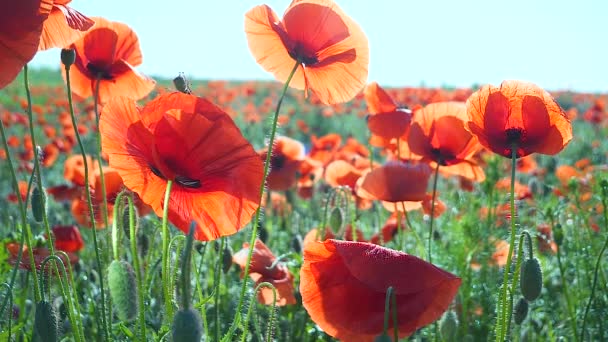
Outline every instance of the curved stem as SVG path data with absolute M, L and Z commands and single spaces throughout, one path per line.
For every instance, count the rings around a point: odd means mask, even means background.
M 505 266 L 502 286 L 497 303 L 499 309 L 498 316 L 495 328 L 496 340 L 498 342 L 504 341 L 507 334 L 507 320 L 511 315 L 506 308 L 507 300 L 507 293 L 508 281 L 516 235 L 515 214 L 515 203 L 514 196 L 515 180 L 517 157 L 517 151 L 516 144 L 511 145 L 511 158 L 512 162 L 511 169 L 510 198 L 510 236 L 509 249 Z
M 432 197 L 430 219 L 429 231 L 428 242 L 428 259 L 429 263 L 432 263 L 432 244 L 433 234 L 434 212 L 436 195 L 436 191 L 438 178 L 438 172 L 440 165 L 438 161 L 435 169 L 434 176 L 432 193 Z
M 247 290 L 247 277 L 249 273 L 250 264 L 257 236 L 258 221 L 260 217 L 261 203 L 256 212 L 252 224 L 253 224 L 247 261 L 243 274 L 243 281 L 237 306 L 234 321 L 225 337 L 222 339 L 225 341 L 230 341 L 241 319 L 241 310 L 244 302 L 244 298 Z M 262 182 L 260 189 L 260 202 L 265 190 L 265 185 L 270 169 L 270 162 L 277 128 L 279 112 L 290 82 L 302 62 L 296 61 L 294 66 L 287 79 L 284 85 L 274 113 L 268 146 L 268 151 L 264 165 L 264 170 Z
M 173 317 L 173 308 L 171 290 L 171 277 L 169 267 L 169 238 L 168 215 L 170 196 L 172 185 L 172 181 L 168 179 L 165 191 L 163 205 L 162 230 L 162 281 L 164 290 L 165 318 L 165 322 L 169 322 Z
M 5 282 L 5 283 L 0 284 L 0 286 L 8 288 L 7 289 L 7 293 L 5 297 L 6 298 L 8 299 L 11 310 L 9 310 L 8 315 L 8 341 L 12 341 L 12 315 L 13 315 L 12 311 L 13 303 L 13 299 L 12 286 Z
M 126 196 L 128 202 L 129 218 L 129 222 L 130 244 L 133 263 L 135 271 L 136 279 L 138 290 L 138 305 L 140 309 L 138 311 L 138 321 L 140 333 L 139 334 L 141 341 L 146 341 L 146 328 L 145 321 L 144 298 L 144 291 L 138 251 L 137 250 L 136 221 L 135 217 L 136 213 L 132 198 L 130 196 Z M 117 197 L 116 203 L 122 203 L 121 199 Z M 116 221 L 118 217 L 115 211 L 114 216 L 114 221 Z
M 94 210 L 92 203 L 92 197 L 89 185 L 89 168 L 84 147 L 79 133 L 74 111 L 73 105 L 70 76 L 70 68 L 67 64 L 65 67 L 67 92 L 70 114 L 72 123 L 81 154 L 83 158 L 85 190 L 90 218 L 95 252 L 98 274 L 99 272 L 101 309 L 101 319 L 103 327 L 105 341 L 109 341 L 110 334 L 109 325 L 106 308 L 106 302 L 104 280 L 104 267 L 99 252 L 99 248 L 96 229 L 97 230 Z

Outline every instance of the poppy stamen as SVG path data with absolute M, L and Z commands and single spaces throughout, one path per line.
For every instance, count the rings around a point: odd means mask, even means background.
M 95 75 L 100 79 L 105 80 L 111 80 L 114 78 L 108 71 L 103 68 L 99 67 L 92 63 L 88 63 L 86 67 L 88 71 L 89 71 Z
M 507 138 L 507 142 L 510 143 L 517 143 L 522 141 L 525 140 L 525 131 L 521 128 L 510 128 L 505 131 L 505 133 Z
M 154 174 L 158 177 L 164 180 L 167 180 L 157 168 L 152 165 L 149 165 L 150 169 L 153 173 Z
M 201 183 L 200 180 L 193 179 L 183 176 L 177 175 L 175 178 L 176 183 L 184 187 L 192 189 L 196 189 L 201 187 Z
M 315 55 L 311 55 L 305 51 L 305 49 L 300 43 L 296 43 L 294 47 L 294 48 L 289 51 L 289 55 L 294 59 L 300 62 L 306 66 L 311 66 L 317 64 L 319 61 L 317 56 Z

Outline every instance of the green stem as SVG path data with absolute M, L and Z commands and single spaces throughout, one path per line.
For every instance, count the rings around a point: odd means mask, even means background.
M 136 221 L 135 217 L 136 213 L 131 196 L 126 196 L 128 203 L 129 219 L 130 244 L 133 263 L 135 270 L 136 279 L 138 290 L 138 305 L 140 309 L 138 311 L 138 321 L 140 333 L 139 334 L 141 341 L 146 341 L 146 334 L 144 296 L 143 280 L 142 279 L 139 258 L 139 254 L 137 250 Z M 117 198 L 115 208 L 122 202 L 119 198 Z M 115 211 L 114 216 L 114 221 L 116 221 L 118 217 Z
M 13 304 L 13 299 L 12 286 L 5 282 L 5 283 L 0 284 L 0 286 L 5 287 L 6 287 L 7 291 L 5 298 L 9 300 L 9 305 L 11 308 L 8 313 L 8 341 L 12 341 L 12 318 L 13 314 L 12 310 Z
M 581 331 L 580 336 L 580 340 L 584 340 L 585 333 L 585 329 L 587 317 L 592 303 L 596 288 L 597 284 L 598 277 L 598 273 L 600 268 L 600 264 L 604 253 L 608 247 L 608 234 L 596 261 L 592 286 L 590 295 L 586 306 L 585 311 L 583 318 Z M 608 200 L 605 187 L 606 187 L 606 184 L 601 184 L 602 188 L 602 198 L 603 214 L 605 227 L 604 232 L 608 227 Z M 574 333 L 576 337 L 576 330 Z
M 256 211 L 252 223 L 252 231 L 247 261 L 243 274 L 243 282 L 240 293 L 239 299 L 236 310 L 236 314 L 232 325 L 223 340 L 226 341 L 230 341 L 237 327 L 240 323 L 241 315 L 241 311 L 244 301 L 245 295 L 247 291 L 247 277 L 249 273 L 250 264 L 257 235 L 258 222 L 260 217 L 261 202 L 260 205 Z M 265 189 L 266 180 L 268 176 L 270 168 L 270 163 L 277 127 L 280 108 L 291 80 L 300 66 L 301 62 L 297 60 L 284 85 L 274 113 L 268 146 L 268 151 L 264 165 L 264 170 L 262 182 L 260 188 L 260 202 Z
M 172 181 L 168 179 L 165 191 L 163 205 L 162 230 L 162 281 L 164 290 L 165 318 L 165 322 L 169 322 L 173 317 L 173 308 L 171 290 L 171 279 L 169 267 L 169 243 L 170 237 L 168 223 L 168 215 L 170 196 L 172 185 Z
M 221 272 L 221 268 L 223 256 L 223 251 L 225 247 L 225 240 L 226 240 L 223 236 L 220 241 L 220 246 L 217 252 L 218 259 L 214 269 L 214 303 L 216 323 L 215 328 L 215 341 L 219 341 L 220 331 L 221 326 L 220 311 L 220 294 Z
M 182 309 L 185 310 L 189 309 L 191 307 L 190 286 L 191 288 L 190 273 L 190 269 L 193 244 L 193 239 L 196 223 L 192 222 L 190 226 L 189 232 L 186 241 L 186 245 L 184 251 L 181 268 L 182 302 Z
M 72 123 L 81 154 L 83 158 L 85 190 L 90 217 L 97 268 L 99 275 L 101 308 L 101 319 L 103 327 L 105 341 L 109 341 L 110 333 L 106 307 L 106 302 L 104 280 L 104 267 L 99 252 L 99 248 L 96 229 L 97 230 L 94 210 L 92 203 L 92 197 L 89 185 L 89 168 L 85 150 L 79 133 L 74 111 L 73 105 L 70 75 L 70 65 L 65 65 L 67 93 L 70 113 Z M 111 317 L 109 317 L 110 323 L 111 321 Z
M 568 283 L 565 277 L 564 272 L 563 264 L 561 258 L 561 248 L 558 248 L 557 253 L 558 265 L 562 282 L 562 289 L 564 293 L 564 297 L 566 298 L 566 302 L 572 330 L 573 330 L 572 335 L 575 342 L 578 341 L 576 317 L 572 304 L 568 289 Z
M 433 235 L 434 211 L 435 205 L 436 193 L 438 178 L 438 173 L 440 164 L 438 161 L 435 169 L 434 176 L 432 194 L 431 210 L 430 217 L 429 233 L 428 240 L 428 259 L 429 263 L 432 263 L 432 245 Z
M 96 123 L 97 135 L 96 133 L 97 152 L 96 157 L 99 169 L 100 183 L 101 187 L 102 201 L 102 215 L 104 222 L 104 227 L 109 227 L 108 212 L 108 208 L 107 193 L 105 184 L 105 180 L 102 163 L 102 151 L 100 125 L 100 116 L 98 111 L 99 93 L 100 80 L 100 76 L 98 75 L 95 82 L 94 103 L 94 111 L 96 119 Z
M 517 151 L 516 144 L 512 144 L 511 149 L 511 158 L 512 162 L 511 169 L 510 200 L 510 241 L 506 264 L 504 268 L 504 272 L 502 288 L 497 304 L 499 309 L 498 316 L 495 328 L 496 342 L 503 342 L 507 334 L 507 319 L 512 315 L 506 307 L 507 301 L 507 295 L 508 279 L 510 271 L 512 258 L 516 235 L 515 214 L 515 198 L 514 200 L 515 177 L 517 158 Z
M 113 221 L 111 231 L 111 244 L 113 259 L 119 262 L 120 256 L 119 258 L 118 243 L 118 222 L 122 220 L 119 216 L 119 210 L 122 210 L 122 205 L 124 193 L 120 192 L 116 197 L 115 204 L 113 211 L 113 217 L 115 218 Z

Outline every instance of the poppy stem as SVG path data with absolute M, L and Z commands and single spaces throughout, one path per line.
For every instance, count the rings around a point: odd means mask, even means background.
M 190 226 L 189 232 L 186 241 L 186 245 L 184 249 L 181 267 L 181 271 L 182 309 L 186 310 L 190 309 L 191 305 L 191 298 L 190 294 L 191 288 L 190 274 L 191 268 L 192 252 L 194 236 L 194 231 L 196 227 L 196 223 L 192 222 Z
M 0 287 L 5 287 L 7 290 L 5 297 L 5 299 L 8 299 L 10 308 L 11 308 L 11 311 L 13 307 L 13 297 L 12 286 L 5 282 L 1 284 L 0 283 Z M 8 341 L 12 341 L 12 311 L 8 314 Z M 0 314 L 1 314 L 3 310 L 0 310 Z
M 171 292 L 171 283 L 172 281 L 169 268 L 169 241 L 170 237 L 168 223 L 168 215 L 170 195 L 172 184 L 172 180 L 167 180 L 166 190 L 165 191 L 163 204 L 162 231 L 162 268 L 161 272 L 164 289 L 165 321 L 168 322 L 173 318 L 173 308 Z
M 434 176 L 432 194 L 431 204 L 430 221 L 429 227 L 428 246 L 428 259 L 429 263 L 432 263 L 432 249 L 433 231 L 434 217 L 435 217 L 434 213 L 435 205 L 436 193 L 438 178 L 438 172 L 440 165 L 438 161 L 435 169 Z
M 260 216 L 261 202 L 252 221 L 252 232 L 250 240 L 249 250 L 247 260 L 243 274 L 243 282 L 236 310 L 236 314 L 232 325 L 222 341 L 231 341 L 232 336 L 237 327 L 240 323 L 241 317 L 241 310 L 244 302 L 244 298 L 247 291 L 247 278 L 249 274 L 249 269 L 257 235 L 257 230 Z M 265 189 L 265 185 L 270 169 L 270 164 L 278 122 L 278 117 L 280 109 L 290 83 L 293 77 L 301 64 L 301 61 L 296 60 L 294 66 L 289 75 L 284 85 L 274 113 L 268 145 L 270 153 L 267 153 L 264 165 L 264 170 L 262 182 L 260 189 L 260 203 Z
M 7 162 L 11 177 L 12 182 L 19 206 L 19 209 L 21 216 L 22 233 L 20 246 L 17 259 L 11 275 L 11 280 L 9 285 L 13 288 L 16 278 L 17 272 L 22 260 L 24 243 L 29 246 L 28 251 L 29 254 L 31 271 L 34 276 L 34 295 L 37 302 L 41 300 L 41 296 L 32 248 L 31 231 L 27 221 L 26 205 L 23 200 L 19 189 L 19 185 L 13 165 L 10 150 L 7 141 L 4 125 L 2 120 L 0 120 L 0 132 L 2 136 L 3 143 L 6 154 Z M 0 309 L 0 314 L 4 311 L 7 301 L 5 296 L 5 298 Z
M 585 336 L 585 329 L 587 317 L 592 303 L 596 288 L 598 279 L 598 275 L 602 258 L 604 253 L 608 247 L 608 234 L 598 256 L 596 262 L 592 287 L 590 296 L 586 306 L 585 311 L 583 318 L 581 331 L 580 336 L 580 340 L 583 341 Z M 600 181 L 601 191 L 601 199 L 603 210 L 603 215 L 605 227 L 605 230 L 608 229 L 608 182 L 605 180 Z M 560 248 L 558 246 L 558 254 Z M 576 336 L 576 331 L 574 333 Z
M 99 252 L 99 247 L 96 230 L 97 230 L 94 210 L 92 204 L 92 197 L 89 185 L 89 168 L 84 147 L 78 129 L 74 111 L 72 96 L 70 76 L 70 65 L 65 64 L 66 80 L 67 93 L 70 113 L 72 124 L 82 157 L 83 157 L 85 191 L 91 223 L 94 247 L 99 278 L 101 307 L 101 319 L 103 327 L 104 337 L 104 341 L 109 341 L 110 334 L 109 325 L 106 308 L 106 302 L 104 280 L 104 267 Z M 111 322 L 111 317 L 108 318 Z
M 101 133 L 99 128 L 100 126 L 100 117 L 98 109 L 99 98 L 100 76 L 98 75 L 95 82 L 94 105 L 94 110 L 96 121 L 97 134 L 96 135 L 97 149 L 97 153 L 96 157 L 99 168 L 99 173 L 101 189 L 102 200 L 102 214 L 104 225 L 105 227 L 109 227 L 107 193 L 105 184 L 105 180 L 102 163 Z
M 391 285 L 387 290 L 385 300 L 384 322 L 383 331 L 383 335 L 389 336 L 388 335 L 389 318 L 391 311 L 391 305 L 392 307 L 392 312 L 394 340 L 396 342 L 398 341 L 398 322 L 397 317 L 396 296 L 394 290 Z
M 138 291 L 138 305 L 140 309 L 138 311 L 138 322 L 140 329 L 140 341 L 146 341 L 146 332 L 144 297 L 144 285 L 142 279 L 139 256 L 137 249 L 136 218 L 137 214 L 131 196 L 126 195 L 129 213 L 129 228 L 131 255 L 135 272 Z M 117 197 L 116 203 L 122 203 L 122 201 Z M 114 218 L 119 218 L 115 211 Z
M 515 212 L 515 180 L 517 161 L 517 144 L 513 143 L 511 147 L 511 158 L 512 162 L 511 169 L 510 198 L 510 236 L 509 249 L 506 262 L 504 269 L 503 283 L 497 305 L 499 309 L 498 316 L 495 328 L 496 340 L 498 342 L 505 341 L 507 334 L 509 325 L 507 321 L 511 316 L 511 310 L 507 308 L 507 297 L 508 279 L 511 267 L 512 258 L 515 242 L 516 235 Z

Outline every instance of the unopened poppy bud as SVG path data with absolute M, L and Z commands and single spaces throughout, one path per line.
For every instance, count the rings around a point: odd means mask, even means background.
M 520 287 L 522 294 L 525 299 L 529 301 L 533 301 L 539 297 L 542 289 L 542 271 L 539 262 L 537 258 L 531 258 L 524 261 L 521 269 L 520 282 Z
M 108 283 L 111 297 L 119 319 L 126 321 L 131 321 L 137 316 L 138 310 L 137 292 L 138 290 L 135 278 L 135 274 L 133 269 L 129 263 L 125 261 L 114 260 L 108 267 Z
M 130 212 L 128 203 L 124 207 L 121 217 L 122 225 L 125 235 L 129 240 L 130 238 Z M 133 207 L 133 212 L 135 234 L 137 234 L 139 226 L 139 216 L 136 207 Z
M 334 207 L 330 213 L 329 224 L 330 229 L 335 233 L 339 232 L 343 224 L 343 215 L 342 210 L 338 207 Z
M 202 321 L 199 312 L 192 308 L 187 309 L 182 309 L 176 312 L 172 325 L 172 336 L 174 342 L 187 342 L 200 341 L 202 337 Z
M 458 319 L 455 312 L 450 309 L 444 316 L 440 324 L 440 333 L 444 340 L 449 341 L 455 341 L 456 334 L 458 327 Z
M 178 76 L 173 79 L 173 83 L 176 89 L 181 92 L 187 94 L 192 94 L 192 92 L 189 86 L 188 82 L 183 73 L 180 73 Z
M 36 309 L 34 323 L 34 335 L 33 339 L 39 341 L 46 341 L 53 342 L 58 341 L 58 316 L 52 304 L 48 301 L 42 300 L 36 304 Z
M 230 246 L 225 246 L 222 257 L 222 269 L 224 273 L 227 273 L 230 269 L 233 263 L 232 259 L 233 257 L 233 252 Z
M 32 193 L 31 203 L 32 205 L 32 213 L 35 221 L 39 223 L 42 222 L 46 207 L 46 200 L 45 196 L 44 191 L 39 188 L 40 187 L 35 187 Z
M 139 254 L 142 258 L 145 258 L 149 250 L 150 245 L 148 236 L 144 234 L 138 234 L 137 237 L 137 247 Z
M 376 337 L 375 336 L 374 342 L 391 342 L 393 341 L 392 338 L 385 333 L 384 333 L 380 335 Z
M 61 52 L 61 61 L 64 66 L 69 67 L 74 64 L 76 57 L 76 53 L 74 49 L 62 49 Z
M 528 312 L 528 306 L 529 308 L 528 302 L 525 298 L 521 297 L 515 305 L 514 320 L 516 324 L 521 324 L 526 317 Z
M 553 232 L 553 236 L 554 240 L 558 247 L 562 245 L 564 237 L 564 234 L 562 225 L 558 223 L 558 224 L 555 225 Z

